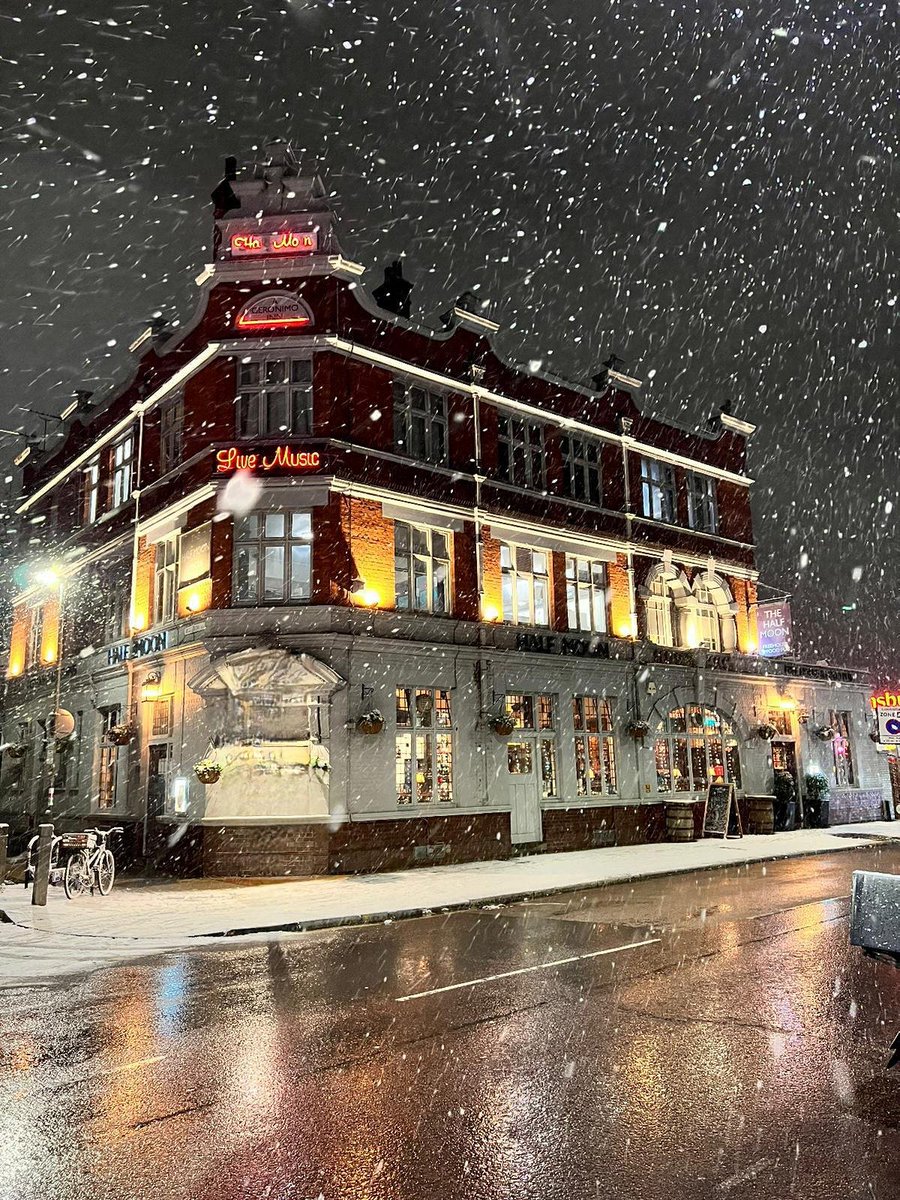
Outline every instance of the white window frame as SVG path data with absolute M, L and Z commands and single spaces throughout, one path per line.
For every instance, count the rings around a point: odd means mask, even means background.
M 131 497 L 134 454 L 134 432 L 129 432 L 114 444 L 112 454 L 112 485 L 111 508 L 114 510 L 128 502 Z
M 572 699 L 576 792 L 579 797 L 587 799 L 619 798 L 619 769 L 617 749 L 612 720 L 612 705 L 606 698 L 596 695 L 574 695 Z M 594 774 L 591 770 L 595 750 L 600 773 Z M 600 787 L 594 787 L 594 781 L 599 781 Z M 590 728 L 592 722 L 596 728 Z
M 179 583 L 178 579 L 180 552 L 180 534 L 174 533 L 157 541 L 155 547 L 154 580 L 154 625 L 169 624 L 175 619 L 177 595 Z
M 546 491 L 545 478 L 546 465 L 545 446 L 545 428 L 543 423 L 501 412 L 498 417 L 498 475 L 509 484 L 523 488 Z
M 444 463 L 449 459 L 447 398 L 443 393 L 428 390 L 404 379 L 393 379 L 393 416 L 395 445 L 401 452 L 417 461 Z
M 238 439 L 266 438 L 287 438 L 311 434 L 313 430 L 313 394 L 314 378 L 313 355 L 272 354 L 247 356 L 238 361 L 236 371 L 235 434 Z M 278 420 L 279 413 L 271 407 L 283 393 L 282 421 Z
M 696 645 L 714 651 L 722 650 L 722 632 L 720 616 L 710 588 L 698 579 L 693 588 L 693 617 L 696 627 Z
M 306 509 L 258 510 L 234 521 L 233 584 L 233 604 L 237 607 L 255 607 L 286 606 L 309 603 L 311 598 L 313 571 L 313 549 L 312 512 Z M 267 563 L 277 561 L 279 550 L 282 564 L 282 586 L 279 595 L 266 595 Z M 255 559 L 255 568 L 246 567 L 246 579 L 254 581 L 253 595 L 239 585 L 242 571 L 241 556 L 247 550 L 247 564 Z M 277 518 L 282 520 L 281 533 L 277 532 Z M 299 580 L 294 579 L 299 571 Z
M 100 475 L 100 459 L 97 455 L 84 466 L 82 473 L 82 523 L 86 526 L 92 525 L 97 519 L 99 512 Z
M 455 745 L 452 695 L 448 689 L 401 686 L 395 689 L 395 789 L 398 808 L 417 811 L 432 806 L 445 807 L 453 803 Z M 449 768 L 449 779 L 442 795 L 439 767 L 442 763 Z M 428 785 L 428 764 L 432 773 L 430 789 Z M 425 769 L 421 772 L 423 779 L 418 779 L 420 763 Z M 409 758 L 403 757 L 408 742 Z M 404 763 L 409 763 L 409 777 L 406 771 Z M 422 703 L 430 697 L 430 704 Z
M 678 616 L 670 583 L 665 577 L 658 576 L 651 581 L 645 601 L 646 629 L 647 639 L 657 645 L 676 648 L 680 643 L 678 625 Z
M 716 484 L 714 478 L 691 471 L 687 476 L 688 521 L 690 528 L 703 532 L 714 533 L 718 532 L 718 517 Z
M 670 465 L 651 458 L 641 457 L 640 462 L 641 471 L 640 476 L 643 515 L 647 518 L 670 524 L 677 523 L 677 488 L 674 470 Z
M 440 615 L 449 615 L 452 610 L 452 533 L 400 521 L 394 521 L 394 558 L 395 606 L 399 611 L 424 612 Z M 420 603 L 417 583 L 424 580 L 424 603 Z M 406 582 L 405 598 L 401 586 L 404 574 Z M 443 580 L 443 603 L 441 603 L 441 580 Z M 442 542 L 445 555 L 434 552 L 441 549 Z
M 500 549 L 503 620 L 512 624 L 547 628 L 551 625 L 552 607 L 552 557 L 550 552 L 512 543 L 500 542 Z M 522 599 L 526 602 L 528 619 L 522 617 Z M 536 560 L 545 564 L 545 570 L 534 570 Z
M 565 568 L 568 629 L 598 634 L 607 634 L 609 621 L 608 613 L 609 593 L 606 563 L 579 556 L 566 555 Z

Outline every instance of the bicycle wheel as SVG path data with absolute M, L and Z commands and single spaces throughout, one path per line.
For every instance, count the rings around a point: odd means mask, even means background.
M 73 899 L 90 889 L 91 873 L 87 855 L 83 851 L 71 856 L 66 863 L 64 878 L 64 888 L 67 898 Z
M 112 852 L 108 849 L 103 849 L 96 870 L 98 888 L 102 896 L 108 896 L 112 889 L 115 877 L 115 861 Z

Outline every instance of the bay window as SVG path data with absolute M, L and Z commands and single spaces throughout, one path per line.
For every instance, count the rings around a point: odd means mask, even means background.
M 310 600 L 311 593 L 312 525 L 309 511 L 283 511 L 256 512 L 234 520 L 234 603 L 250 605 L 270 605 L 300 603 Z
M 395 778 L 398 806 L 435 803 L 447 804 L 452 802 L 453 776 L 453 734 L 449 691 L 441 689 L 400 687 L 395 692 L 396 708 Z
M 709 706 L 692 705 L 671 710 L 664 721 L 659 724 L 654 746 L 658 793 L 704 793 L 709 784 L 732 782 L 740 789 L 741 775 L 737 740 L 730 722 Z
M 549 556 L 548 552 L 502 543 L 500 548 L 503 612 L 503 619 L 515 624 L 550 626 L 550 597 Z
M 445 614 L 450 611 L 450 548 L 449 535 L 437 530 L 420 527 L 397 521 L 394 526 L 394 552 L 396 609 Z
M 607 630 L 607 577 L 605 564 L 584 558 L 566 555 L 566 581 L 568 628 L 588 632 L 604 634 Z

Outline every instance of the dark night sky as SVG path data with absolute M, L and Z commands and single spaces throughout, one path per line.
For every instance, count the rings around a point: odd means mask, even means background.
M 896 293 L 890 116 L 897 106 L 897 31 L 893 8 L 879 3 L 807 4 L 557 0 L 482 4 L 321 3 L 316 0 L 156 0 L 151 4 L 111 0 L 0 0 L 0 223 L 4 248 L 0 302 L 0 405 L 5 423 L 39 429 L 29 410 L 59 411 L 75 386 L 97 387 L 123 368 L 123 349 L 155 310 L 188 319 L 209 235 L 209 193 L 229 152 L 246 161 L 271 136 L 291 137 L 339 195 L 344 251 L 371 268 L 373 286 L 387 257 L 404 253 L 420 315 L 431 321 L 451 297 L 474 285 L 493 299 L 504 355 L 585 380 L 612 349 L 644 380 L 643 406 L 665 417 L 696 423 L 731 398 L 735 414 L 760 424 L 751 452 L 760 569 L 765 583 L 793 591 L 804 657 L 871 663 L 887 681 L 900 682 L 896 625 L 898 487 L 896 374 L 889 343 Z

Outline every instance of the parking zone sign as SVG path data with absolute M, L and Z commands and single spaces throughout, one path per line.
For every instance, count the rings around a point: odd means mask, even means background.
M 900 743 L 900 707 L 879 707 L 877 711 L 879 742 L 887 744 Z

